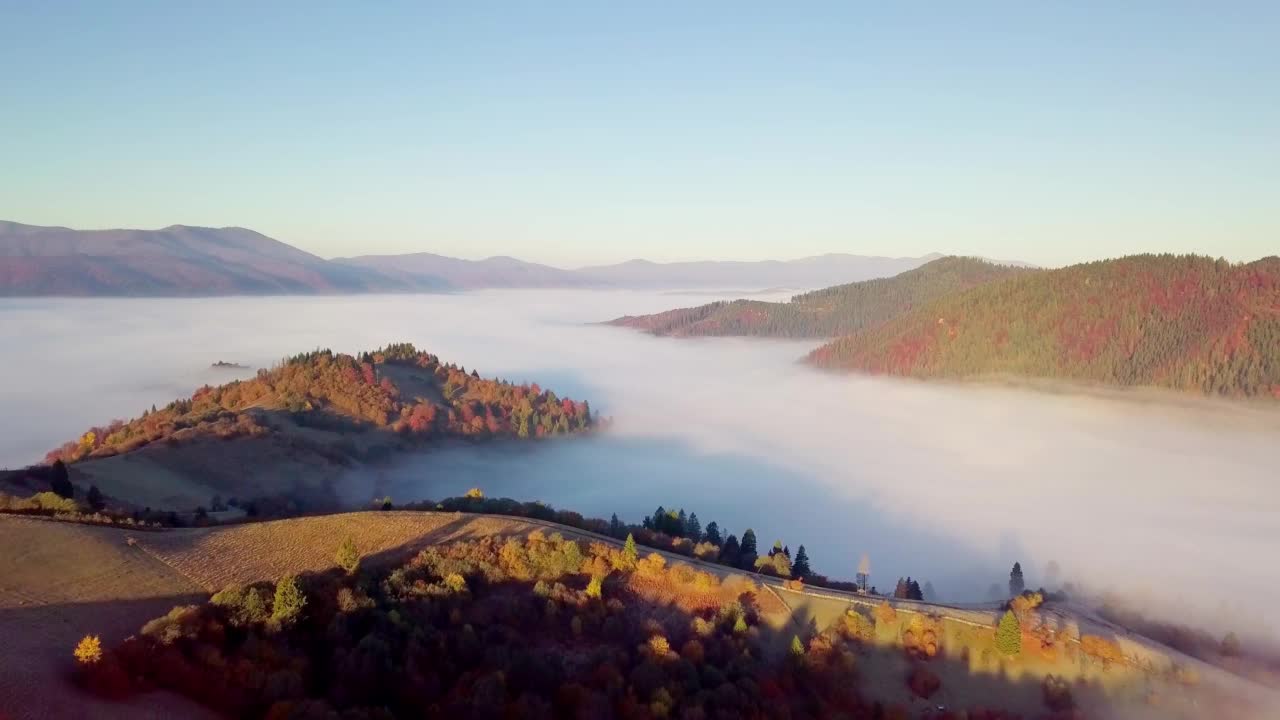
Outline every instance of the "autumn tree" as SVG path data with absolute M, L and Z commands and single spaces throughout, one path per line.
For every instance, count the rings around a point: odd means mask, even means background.
M 96 635 L 87 635 L 78 643 L 73 652 L 74 656 L 79 663 L 85 665 L 93 665 L 101 661 L 103 656 L 100 637 Z
M 353 538 L 348 535 L 343 541 L 339 547 L 336 554 L 336 564 L 341 568 L 349 575 L 354 575 L 358 569 L 361 559 L 360 554 Z
M 1021 626 L 1015 614 L 1010 609 L 1003 616 L 997 629 L 995 643 L 997 649 L 1006 656 L 1017 656 L 1021 651 Z
M 1010 573 L 1009 586 L 1009 590 L 1010 596 L 1016 596 L 1021 594 L 1025 589 L 1025 583 L 1022 570 L 1019 562 L 1015 562 Z

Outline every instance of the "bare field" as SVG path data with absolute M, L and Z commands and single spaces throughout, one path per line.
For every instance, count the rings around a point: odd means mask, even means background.
M 507 517 L 411 511 L 368 511 L 137 535 L 138 545 L 210 594 L 230 585 L 277 579 L 285 574 L 323 571 L 333 567 L 336 550 L 345 537 L 352 536 L 366 563 L 401 561 L 428 545 L 493 535 L 516 535 L 528 533 L 540 526 Z
M 210 717 L 207 711 L 175 695 L 157 692 L 124 704 L 104 702 L 81 693 L 68 680 L 74 664 L 70 651 L 85 634 L 101 634 L 104 644 L 117 642 L 137 631 L 143 621 L 163 613 L 176 604 L 203 600 L 204 593 L 176 572 L 138 548 L 128 546 L 124 530 L 0 515 L 0 642 L 0 717 L 15 719 L 77 717 L 114 718 Z

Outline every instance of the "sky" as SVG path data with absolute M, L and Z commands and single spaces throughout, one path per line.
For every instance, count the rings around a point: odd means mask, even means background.
M 530 3 L 308 3 L 0 2 L 0 219 L 76 227 L 247 226 L 325 257 L 425 251 L 472 258 L 501 254 L 570 267 L 644 257 L 655 260 L 788 258 L 832 252 L 902 256 L 938 251 L 1054 265 L 1139 252 L 1193 252 L 1244 260 L 1280 252 L 1280 51 L 1280 4 L 1272 2 L 872 3 Z

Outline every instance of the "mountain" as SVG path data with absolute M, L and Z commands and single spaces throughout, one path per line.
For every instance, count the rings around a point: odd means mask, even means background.
M 834 337 L 860 331 L 947 294 L 1028 271 L 971 258 L 943 257 L 892 277 L 849 283 L 795 296 L 787 303 L 740 300 L 714 303 L 644 316 L 629 316 L 613 320 L 610 324 L 635 328 L 657 335 L 689 337 L 694 336 L 754 336 L 800 338 Z
M 245 228 L 207 228 L 176 225 L 157 230 L 77 230 L 0 222 L 0 295 L 145 296 L 191 296 L 249 294 L 343 293 L 412 289 L 371 271 L 330 262 Z
M 905 376 L 951 378 L 997 374 L 1096 382 L 1128 386 L 1154 386 L 1232 396 L 1280 396 L 1280 258 L 1270 257 L 1243 265 L 1198 256 L 1142 255 L 1014 276 L 945 296 L 876 327 L 838 339 L 812 352 L 808 360 L 817 366 Z
M 771 288 L 775 287 L 812 288 L 894 275 L 924 264 L 941 256 L 930 255 L 919 258 L 897 258 L 835 254 L 828 254 L 787 261 L 713 261 L 657 263 L 639 259 L 612 265 L 585 267 L 575 271 L 598 285 L 640 289 L 749 288 Z
M 896 274 L 937 258 L 889 258 L 834 254 L 789 261 L 656 263 L 643 260 L 568 270 L 502 256 L 473 261 L 425 253 L 359 256 L 326 260 L 249 229 L 235 227 L 215 228 L 175 225 L 158 230 L 77 230 L 0 221 L 0 296 L 204 296 L 274 294 L 330 294 L 376 292 L 421 292 L 513 288 L 715 289 L 738 288 L 817 287 Z
M 373 255 L 333 259 L 334 264 L 373 271 L 409 286 L 446 287 L 453 289 L 525 288 L 562 288 L 585 287 L 595 284 L 592 280 L 570 271 L 502 256 L 475 261 L 454 258 L 428 253 L 415 253 L 400 255 Z

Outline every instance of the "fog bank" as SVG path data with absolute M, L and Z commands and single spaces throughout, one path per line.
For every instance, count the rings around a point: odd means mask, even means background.
M 1280 546 L 1280 414 L 1195 400 L 1170 404 L 1000 388 L 903 382 L 817 373 L 794 362 L 815 344 L 750 340 L 672 340 L 583 323 L 704 302 L 709 298 L 626 292 L 536 291 L 420 296 L 187 300 L 0 300 L 0 404 L 6 411 L 6 432 L 0 436 L 0 466 L 25 464 L 87 428 L 187 394 L 200 384 L 228 381 L 238 374 L 208 368 L 216 359 L 266 367 L 285 355 L 316 347 L 355 351 L 406 340 L 483 374 L 536 382 L 561 394 L 584 398 L 616 421 L 608 435 L 518 447 L 449 450 L 355 478 L 349 491 L 354 502 L 384 491 L 400 502 L 451 495 L 476 485 L 490 494 L 540 500 L 588 514 L 636 521 L 659 505 L 686 508 L 736 534 L 754 526 L 763 548 L 780 538 L 793 549 L 805 543 L 816 571 L 851 578 L 861 552 L 871 555 L 873 583 L 890 590 L 900 574 L 931 581 L 946 599 L 981 599 L 991 582 L 1004 583 L 1012 561 L 1021 560 L 1030 585 L 1041 584 L 1046 562 L 1057 560 L 1065 578 L 1142 593 L 1242 620 L 1280 605 L 1280 577 L 1271 571 L 1270 551 Z

